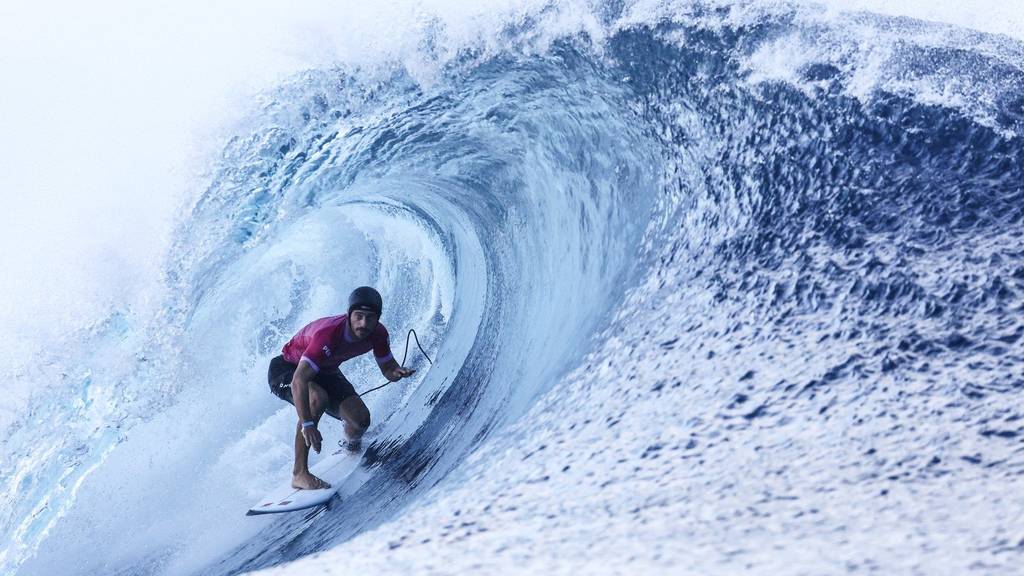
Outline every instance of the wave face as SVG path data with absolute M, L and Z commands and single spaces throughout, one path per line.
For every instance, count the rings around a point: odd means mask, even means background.
M 231 574 L 274 566 L 330 549 L 354 569 L 454 572 L 585 567 L 599 572 L 691 568 L 697 573 L 835 573 L 865 569 L 1011 573 L 1021 560 L 1020 517 L 1024 310 L 1024 47 L 1015 39 L 871 14 L 833 15 L 785 6 L 694 4 L 655 13 L 610 5 L 597 8 L 589 28 L 533 45 L 547 13 L 502 28 L 501 50 L 462 50 L 427 84 L 404 68 L 334 68 L 303 73 L 263 98 L 224 149 L 204 193 L 182 220 L 168 254 L 160 311 L 147 317 L 123 309 L 73 335 L 61 353 L 11 376 L 29 382 L 47 368 L 62 375 L 11 428 L 3 449 L 3 568 L 22 574 Z M 420 369 L 415 378 L 367 395 L 373 440 L 362 468 L 341 487 L 342 501 L 312 514 L 245 518 L 247 506 L 289 475 L 294 410 L 267 393 L 266 363 L 304 322 L 340 311 L 349 289 L 362 283 L 379 287 L 396 355 L 403 353 L 407 328 L 417 329 L 432 366 L 411 345 L 407 364 Z M 366 358 L 346 363 L 346 373 L 361 391 L 383 381 Z M 341 437 L 340 425 L 327 423 L 327 443 Z

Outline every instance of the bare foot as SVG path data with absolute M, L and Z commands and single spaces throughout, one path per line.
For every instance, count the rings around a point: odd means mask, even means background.
M 292 487 L 298 489 L 321 489 L 330 488 L 330 484 L 307 472 L 308 473 L 293 475 Z

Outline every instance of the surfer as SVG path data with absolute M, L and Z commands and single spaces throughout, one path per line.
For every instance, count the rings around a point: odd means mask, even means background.
M 370 415 L 366 406 L 339 368 L 342 362 L 372 350 L 381 372 L 391 383 L 411 375 L 416 371 L 399 365 L 391 353 L 388 330 L 379 321 L 382 310 L 382 298 L 375 288 L 364 286 L 356 289 L 350 294 L 347 314 L 317 319 L 304 327 L 282 348 L 282 354 L 271 360 L 268 375 L 271 391 L 280 398 L 294 405 L 298 414 L 295 438 L 295 457 L 292 486 L 298 489 L 330 488 L 329 484 L 310 473 L 308 466 L 309 447 L 320 453 L 322 437 L 317 427 L 321 416 L 326 413 L 343 422 L 349 451 L 359 451 L 362 435 L 370 425 Z

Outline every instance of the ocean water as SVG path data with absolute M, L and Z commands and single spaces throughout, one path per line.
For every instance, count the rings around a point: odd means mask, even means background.
M 755 574 L 1017 574 L 1024 554 L 1024 69 L 1024 11 L 993 5 L 989 12 L 940 4 L 716 2 L 505 3 L 477 10 L 441 4 L 361 9 L 354 22 L 396 22 L 362 49 L 334 38 L 334 55 L 275 79 L 237 107 L 223 132 L 193 152 L 204 170 L 177 189 L 103 206 L 96 219 L 124 210 L 170 215 L 103 240 L 71 227 L 62 312 L 45 317 L 11 281 L 3 340 L 14 353 L 1 367 L 10 401 L 0 416 L 0 572 L 16 574 L 462 573 Z M 280 516 L 245 517 L 249 505 L 290 476 L 294 409 L 268 394 L 266 364 L 305 322 L 342 311 L 349 290 L 364 283 L 381 290 L 393 351 L 401 358 L 408 329 L 416 330 L 432 364 L 411 343 L 407 363 L 417 375 L 366 396 L 372 417 L 367 456 L 329 508 Z M 384 382 L 370 358 L 342 366 L 360 392 Z M 338 423 L 322 425 L 328 447 L 343 436 Z

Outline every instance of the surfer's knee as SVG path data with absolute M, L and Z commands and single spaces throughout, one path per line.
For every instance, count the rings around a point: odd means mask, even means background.
M 345 399 L 342 403 L 341 410 L 347 423 L 349 426 L 348 431 L 351 433 L 361 434 L 369 428 L 370 424 L 370 415 L 366 406 L 358 396 L 352 396 Z
M 370 415 L 368 409 L 363 405 L 357 407 L 352 411 L 350 420 L 355 427 L 359 428 L 360 433 L 364 432 L 370 427 Z
M 352 415 L 346 418 L 346 433 L 351 437 L 360 437 L 369 428 L 370 422 L 370 418 L 368 412 L 361 414 Z
M 362 432 L 364 432 L 369 428 L 370 424 L 370 416 L 368 410 L 362 414 L 358 415 L 355 421 L 356 426 L 360 427 Z

